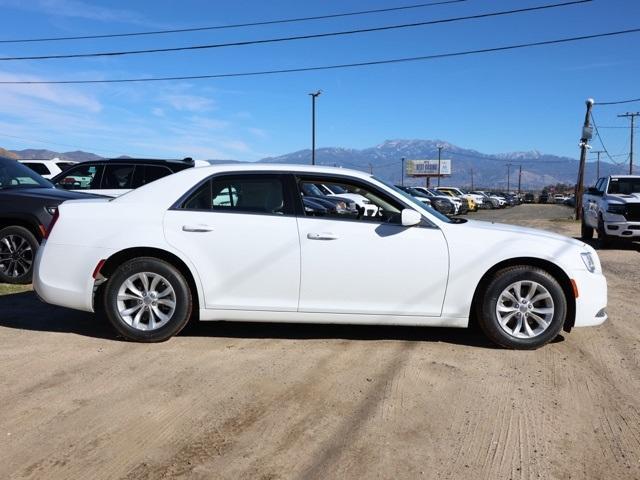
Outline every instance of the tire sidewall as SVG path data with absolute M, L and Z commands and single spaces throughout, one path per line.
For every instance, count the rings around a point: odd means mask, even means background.
M 510 268 L 497 272 L 486 288 L 483 299 L 481 300 L 480 325 L 487 336 L 495 342 L 504 347 L 518 349 L 535 349 L 551 341 L 558 335 L 564 324 L 567 311 L 567 299 L 561 286 L 550 274 L 539 268 L 523 266 Z M 495 311 L 500 294 L 510 285 L 518 281 L 534 281 L 545 287 L 551 295 L 554 305 L 554 315 L 550 325 L 545 332 L 531 339 L 522 339 L 514 337 L 505 332 L 499 324 Z
M 188 322 L 192 309 L 192 295 L 187 281 L 177 268 L 165 261 L 149 257 L 145 257 L 128 261 L 118 267 L 108 280 L 103 297 L 103 309 L 109 321 L 120 334 L 129 340 L 144 342 L 159 342 L 167 340 L 181 331 Z M 136 329 L 126 323 L 120 316 L 117 306 L 117 296 L 122 283 L 131 276 L 141 272 L 149 272 L 158 274 L 165 278 L 172 286 L 176 295 L 176 307 L 173 315 L 167 324 L 158 329 L 150 331 L 144 331 Z
M 36 254 L 39 247 L 39 242 L 32 232 L 21 226 L 9 226 L 4 228 L 0 229 L 0 239 L 10 235 L 20 236 L 28 242 L 32 250 L 32 259 L 31 268 L 25 274 L 18 277 L 10 277 L 0 272 L 0 282 L 12 284 L 26 284 L 31 283 Z

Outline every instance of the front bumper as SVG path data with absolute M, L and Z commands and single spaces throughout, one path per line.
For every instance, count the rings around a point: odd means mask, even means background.
M 640 238 L 640 222 L 621 221 L 609 222 L 605 222 L 605 227 L 607 235 L 612 236 L 623 238 Z
M 591 273 L 585 270 L 579 270 L 571 272 L 571 278 L 575 282 L 579 296 L 576 298 L 575 327 L 595 326 L 603 323 L 607 320 L 608 316 L 606 312 L 607 302 L 607 283 L 606 279 L 602 273 Z

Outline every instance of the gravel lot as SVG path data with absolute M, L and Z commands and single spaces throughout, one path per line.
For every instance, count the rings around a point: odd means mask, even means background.
M 306 325 L 204 324 L 191 326 L 178 337 L 157 346 L 119 342 L 107 325 L 100 324 L 90 315 L 40 304 L 31 292 L 10 292 L 0 297 L 0 478 L 76 479 L 101 478 L 227 478 L 231 479 L 338 478 L 492 478 L 583 478 L 640 479 L 640 249 L 637 245 L 600 252 L 609 287 L 609 321 L 599 328 L 577 329 L 536 352 L 497 350 L 477 333 L 464 330 Z M 504 211 L 480 212 L 469 216 L 538 227 L 576 236 L 580 225 L 567 219 L 572 213 L 566 206 L 525 205 Z

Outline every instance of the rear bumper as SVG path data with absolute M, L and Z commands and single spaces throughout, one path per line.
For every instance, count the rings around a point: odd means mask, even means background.
M 640 222 L 622 221 L 624 222 L 605 222 L 605 227 L 607 235 L 612 236 L 623 238 L 640 238 Z
M 109 257 L 111 253 L 104 249 L 78 246 L 71 246 L 55 244 L 49 244 L 45 241 L 37 252 L 34 264 L 33 287 L 39 298 L 47 303 L 74 309 L 91 312 L 93 311 L 93 296 L 94 280 L 92 276 L 93 270 L 100 260 Z
M 607 281 L 603 274 L 594 274 L 584 270 L 572 272 L 571 277 L 575 282 L 578 292 L 578 297 L 576 301 L 575 327 L 580 327 L 600 325 L 606 321 L 608 317 L 606 312 L 607 302 Z

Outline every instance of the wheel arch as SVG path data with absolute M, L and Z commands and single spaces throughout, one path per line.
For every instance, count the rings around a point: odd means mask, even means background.
M 101 275 L 107 278 L 115 271 L 118 266 L 127 261 L 135 258 L 144 257 L 151 257 L 160 259 L 165 261 L 176 267 L 185 278 L 189 286 L 193 296 L 193 303 L 199 307 L 193 310 L 196 317 L 200 307 L 200 293 L 196 279 L 196 275 L 186 263 L 174 253 L 155 247 L 133 247 L 121 250 L 111 255 L 105 262 L 100 271 Z M 97 288 L 94 294 L 94 306 L 96 306 L 95 297 L 102 293 L 102 289 L 105 283 L 101 283 Z
M 0 230 L 7 227 L 16 226 L 24 228 L 34 235 L 38 243 L 42 243 L 43 235 L 39 227 L 40 223 L 36 220 L 34 218 L 6 216 L 2 216 L 0 219 Z
M 565 294 L 567 301 L 567 313 L 563 328 L 567 333 L 571 330 L 575 323 L 575 318 L 576 306 L 573 286 L 569 277 L 563 269 L 554 263 L 544 259 L 533 257 L 516 257 L 501 261 L 490 268 L 481 278 L 474 292 L 469 319 L 470 323 L 475 325 L 477 321 L 477 306 L 487 281 L 494 273 L 507 267 L 520 266 L 530 266 L 540 268 L 546 271 L 550 274 L 557 280 Z

